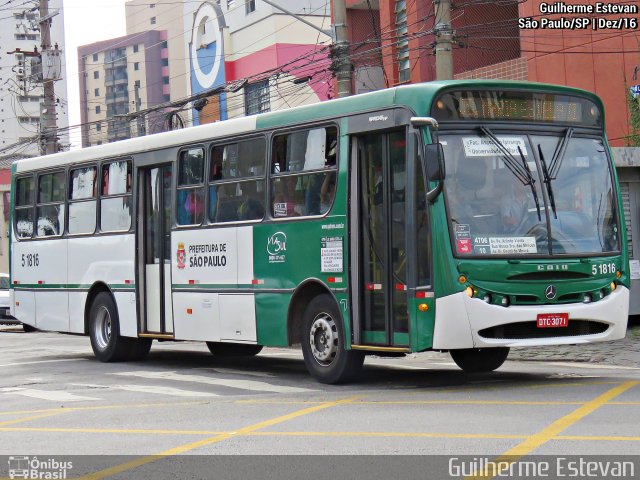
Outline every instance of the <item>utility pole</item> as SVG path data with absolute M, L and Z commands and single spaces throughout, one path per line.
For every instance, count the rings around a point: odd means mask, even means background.
M 54 73 L 55 68 L 51 69 L 53 62 L 59 60 L 59 51 L 56 46 L 55 52 L 51 48 L 51 37 L 50 32 L 51 18 L 57 14 L 57 11 L 50 15 L 49 10 L 49 0 L 40 0 L 39 5 L 39 20 L 41 40 L 41 56 L 42 78 L 44 93 L 44 101 L 41 108 L 41 136 L 43 140 L 41 148 L 41 153 L 48 154 L 56 153 L 58 149 L 56 108 L 54 85 L 56 75 Z
M 335 37 L 332 52 L 334 60 L 333 67 L 336 73 L 338 88 L 338 97 L 345 97 L 353 94 L 352 85 L 352 64 L 350 60 L 349 49 L 347 19 L 345 0 L 333 0 L 333 25 Z
M 436 8 L 437 16 L 436 21 L 438 21 L 434 28 L 436 39 L 435 45 L 436 67 L 436 80 L 446 80 L 453 79 L 453 62 L 452 55 L 453 33 L 451 26 L 451 0 L 434 0 L 434 4 L 438 7 Z
M 332 31 L 324 30 L 316 26 L 298 15 L 291 12 L 276 4 L 270 0 L 261 0 L 269 5 L 302 22 L 314 29 L 332 38 L 331 53 L 332 61 L 331 70 L 335 72 L 338 86 L 338 97 L 344 97 L 352 95 L 352 66 L 349 55 L 348 29 L 345 0 L 332 0 L 332 14 L 333 20 Z
M 137 133 L 138 137 L 142 136 L 146 136 L 146 130 L 145 115 L 137 115 Z M 136 80 L 135 87 L 135 107 L 137 114 L 140 110 L 141 103 L 140 92 L 140 82 Z

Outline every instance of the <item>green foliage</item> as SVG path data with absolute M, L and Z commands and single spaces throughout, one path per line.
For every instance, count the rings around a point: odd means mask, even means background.
M 627 99 L 629 110 L 629 122 L 630 130 L 629 135 L 627 138 L 627 146 L 633 147 L 640 146 L 640 97 L 636 98 L 630 93 L 627 93 Z M 626 92 L 629 92 L 628 88 Z

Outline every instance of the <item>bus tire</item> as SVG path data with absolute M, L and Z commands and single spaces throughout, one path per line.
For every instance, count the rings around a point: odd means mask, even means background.
M 229 357 L 240 357 L 244 356 L 248 357 L 257 355 L 263 349 L 263 345 L 230 343 L 220 342 L 206 342 L 207 346 L 212 354 L 216 357 L 224 358 Z
M 364 353 L 359 351 L 345 349 L 344 332 L 342 325 L 342 318 L 334 299 L 328 294 L 322 294 L 313 298 L 307 306 L 304 313 L 302 327 L 301 342 L 305 365 L 312 376 L 321 383 L 330 384 L 344 383 L 353 379 L 361 370 L 364 358 Z
M 494 371 L 502 365 L 508 356 L 509 351 L 509 347 L 495 347 L 491 348 L 482 348 L 462 349 L 450 350 L 450 354 L 456 364 L 464 371 L 468 373 L 477 373 Z
M 102 362 L 113 362 L 129 360 L 135 339 L 120 336 L 119 331 L 119 321 L 117 309 L 112 297 L 108 292 L 102 292 L 97 294 L 91 305 L 89 323 L 89 332 L 92 348 L 97 359 Z
M 139 338 L 135 339 L 131 339 L 131 350 L 128 357 L 129 360 L 134 360 L 138 361 L 143 360 L 147 357 L 151 348 L 153 339 L 149 338 Z

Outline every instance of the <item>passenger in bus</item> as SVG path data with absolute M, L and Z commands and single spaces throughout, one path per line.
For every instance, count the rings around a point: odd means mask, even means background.
M 238 216 L 239 220 L 253 220 L 262 219 L 264 216 L 264 207 L 261 195 L 257 191 L 257 182 L 253 181 L 249 181 L 241 184 L 242 194 L 245 199 L 238 209 Z
M 508 234 L 516 232 L 519 226 L 525 222 L 528 212 L 530 199 L 525 186 L 513 179 L 509 184 L 508 193 L 502 197 L 500 208 L 500 212 L 503 225 L 503 231 Z
M 237 205 L 235 196 L 230 193 L 232 189 L 236 188 L 237 184 L 223 184 L 218 186 L 218 201 L 215 222 L 226 222 L 237 221 L 238 219 Z
M 299 177 L 285 177 L 274 181 L 275 193 L 272 205 L 273 217 L 287 217 L 300 215 L 296 208 L 296 185 Z
M 332 204 L 335 195 L 336 185 L 336 176 L 335 172 L 328 172 L 325 176 L 321 189 L 321 193 L 320 214 L 326 213 L 330 208 Z

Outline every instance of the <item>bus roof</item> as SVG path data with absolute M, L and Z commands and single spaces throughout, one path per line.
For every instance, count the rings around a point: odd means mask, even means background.
M 446 89 L 498 89 L 503 88 L 542 91 L 587 97 L 596 102 L 602 112 L 602 102 L 596 95 L 590 92 L 571 87 L 541 83 L 507 80 L 448 80 L 406 85 L 294 108 L 228 120 L 96 146 L 44 156 L 17 160 L 14 165 L 15 172 L 19 173 L 30 170 L 85 162 L 90 160 L 116 158 L 138 153 L 202 142 L 219 137 L 223 137 L 263 129 L 303 123 L 321 119 L 391 107 L 395 105 L 409 105 L 417 115 L 428 115 L 434 97 Z

